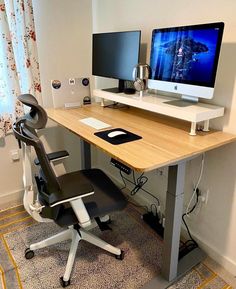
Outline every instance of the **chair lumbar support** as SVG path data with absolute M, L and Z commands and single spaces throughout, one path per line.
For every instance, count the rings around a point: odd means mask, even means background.
M 43 144 L 37 134 L 37 130 L 45 128 L 47 121 L 47 115 L 44 109 L 40 106 L 35 98 L 29 94 L 25 94 L 17 97 L 23 104 L 30 107 L 30 111 L 13 125 L 13 132 L 23 151 L 23 170 L 24 174 L 23 178 L 25 191 L 24 198 L 24 206 L 27 212 L 38 222 L 54 222 L 61 227 L 65 227 L 65 230 L 57 234 L 39 242 L 30 245 L 25 251 L 25 258 L 29 260 L 33 258 L 35 250 L 56 244 L 67 240 L 71 240 L 71 245 L 64 275 L 60 279 L 60 283 L 62 287 L 66 287 L 70 285 L 70 278 L 77 250 L 80 240 L 84 240 L 111 253 L 119 260 L 123 260 L 124 256 L 124 251 L 111 245 L 89 232 L 89 228 L 97 222 L 101 230 L 107 229 L 111 229 L 108 225 L 110 221 L 108 214 L 114 211 L 124 209 L 127 203 L 127 201 L 120 190 L 103 171 L 96 169 L 79 170 L 74 172 L 66 173 L 66 171 L 58 176 L 54 164 L 68 156 L 67 152 L 63 151 L 47 154 Z M 39 170 L 38 176 L 36 176 L 37 191 L 33 185 L 31 166 L 31 147 L 34 147 L 37 157 L 35 164 Z

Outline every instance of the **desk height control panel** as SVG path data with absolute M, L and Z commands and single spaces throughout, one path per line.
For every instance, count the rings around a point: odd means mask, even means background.
M 197 124 L 203 122 L 203 131 L 209 131 L 209 122 L 210 120 L 224 115 L 224 108 L 222 107 L 204 103 L 193 103 L 187 106 L 183 106 L 173 105 L 172 101 L 174 97 L 163 96 L 161 95 L 147 94 L 141 97 L 137 94 L 133 95 L 129 95 L 122 93 L 113 93 L 97 89 L 93 91 L 93 96 L 102 98 L 102 105 L 105 99 L 117 102 L 131 106 L 146 110 L 168 116 L 184 120 L 190 122 L 191 126 L 189 134 L 193 136 L 196 135 Z
M 130 168 L 117 160 L 113 158 L 111 158 L 110 163 L 121 171 L 122 171 L 128 175 L 131 173 L 131 168 Z

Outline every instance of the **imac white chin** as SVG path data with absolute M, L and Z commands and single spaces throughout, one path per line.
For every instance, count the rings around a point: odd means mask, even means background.
M 222 22 L 213 23 L 193 25 L 188 26 L 154 29 L 152 33 L 152 39 L 150 61 L 151 74 L 148 83 L 148 88 L 173 93 L 181 94 L 183 99 L 197 102 L 198 98 L 211 99 L 213 95 L 220 50 L 223 33 L 224 23 Z
M 176 83 L 164 81 L 148 79 L 148 88 L 162 91 L 167 92 L 179 94 L 181 95 L 181 99 L 188 100 L 193 102 L 197 102 L 198 98 L 211 99 L 213 98 L 214 88 L 187 84 L 180 83 Z

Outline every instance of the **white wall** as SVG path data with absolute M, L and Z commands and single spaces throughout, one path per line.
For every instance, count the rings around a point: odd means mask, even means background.
M 73 0 L 67 1 L 49 0 L 33 0 L 36 34 L 42 86 L 42 94 L 44 107 L 52 107 L 52 102 L 50 82 L 53 79 L 66 79 L 74 77 L 90 77 L 91 71 L 92 11 L 92 5 L 90 0 Z M 64 129 L 58 126 L 55 132 L 55 124 L 49 121 L 48 129 L 46 132 L 46 142 L 48 145 L 48 151 L 59 149 L 67 149 L 70 154 L 70 158 L 67 162 L 67 168 L 70 170 L 78 169 L 80 165 L 80 142 L 79 138 Z
M 33 4 L 38 51 L 39 60 L 42 85 L 42 93 L 44 106 L 48 107 L 52 106 L 52 101 L 50 85 L 51 79 L 58 79 L 74 77 L 91 76 L 91 46 L 92 24 L 92 6 L 90 0 L 72 0 L 68 1 L 58 0 L 33 0 Z M 5 142 L 0 141 L 0 158 L 1 162 L 0 175 L 0 209 L 1 209 L 22 201 L 22 192 L 23 188 L 22 179 L 22 165 L 21 161 L 13 163 L 10 158 L 10 150 L 19 148 L 14 137 L 11 135 L 6 137 Z M 71 170 L 78 169 L 80 162 L 79 152 L 80 146 L 78 138 L 67 131 L 59 127 L 55 127 L 55 124 L 49 123 L 49 128 L 43 132 L 45 135 L 44 139 L 48 152 L 54 150 L 67 148 L 71 156 L 70 162 L 67 162 L 67 167 Z
M 16 204 L 17 203 L 21 202 L 23 186 L 22 181 L 22 166 L 21 161 L 12 162 L 10 152 L 12 150 L 18 149 L 18 145 L 13 135 L 8 135 L 5 139 L 0 140 L 0 158 L 1 162 L 0 173 L 0 209 L 8 207 Z
M 91 75 L 91 50 L 92 18 L 91 1 L 87 0 L 73 0 L 67 1 L 49 0 L 33 0 L 33 4 L 36 30 L 37 42 L 40 67 L 44 106 L 48 107 L 52 106 L 50 82 L 53 79 L 64 79 L 74 77 L 82 77 Z
M 211 126 L 236 134 L 236 94 L 235 83 L 236 61 L 235 53 L 236 49 L 236 20 L 235 16 L 236 4 L 235 0 L 227 0 L 223 2 L 219 0 L 200 0 L 196 2 L 185 0 L 176 1 L 166 0 L 122 0 L 118 1 L 104 0 L 93 0 L 93 26 L 94 32 L 120 31 L 136 29 L 142 29 L 142 42 L 147 44 L 147 62 L 149 58 L 150 42 L 152 29 L 156 28 L 222 21 L 225 22 L 225 29 L 214 98 L 211 102 L 226 107 L 226 113 L 224 117 L 211 123 Z M 198 214 L 191 217 L 188 222 L 194 235 L 199 239 L 202 245 L 210 255 L 223 265 L 234 274 L 236 274 L 236 253 L 235 249 L 236 231 L 236 189 L 235 185 L 236 175 L 236 144 L 231 144 L 210 152 L 206 154 L 206 163 L 203 178 L 200 187 L 204 191 L 209 189 L 209 198 L 207 204 L 198 209 Z M 160 197 L 162 204 L 164 207 L 167 173 L 164 169 L 164 175 L 160 176 L 157 171 L 149 174 L 150 179 L 147 188 Z M 186 204 L 192 192 L 193 183 L 197 180 L 201 159 L 197 158 L 189 163 L 187 169 L 187 178 L 185 188 Z M 99 155 L 98 164 L 110 170 L 110 167 L 106 166 L 109 157 Z M 144 194 L 139 193 L 139 197 L 147 199 Z M 113 169 L 113 173 L 118 179 L 118 175 Z M 149 197 L 147 202 L 153 201 Z

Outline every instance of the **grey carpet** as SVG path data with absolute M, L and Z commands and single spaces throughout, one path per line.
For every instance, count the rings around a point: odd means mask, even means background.
M 82 241 L 80 242 L 74 269 L 71 276 L 71 289 L 77 288 L 88 289 L 136 289 L 140 288 L 153 277 L 159 274 L 162 255 L 162 243 L 139 219 L 134 216 L 134 212 L 130 216 L 130 212 L 126 212 L 116 213 L 112 215 L 112 231 L 100 232 L 98 228 L 92 229 L 93 233 L 115 246 L 119 247 L 125 251 L 125 259 L 122 261 L 114 259 L 115 257 L 99 248 Z M 59 282 L 59 277 L 64 274 L 70 242 L 64 242 L 60 244 L 36 251 L 33 259 L 27 261 L 24 257 L 25 248 L 30 244 L 46 238 L 60 231 L 62 229 L 52 223 L 43 223 L 32 225 L 4 235 L 4 237 L 16 262 L 23 289 L 42 289 L 61 288 Z M 170 288 L 173 289 L 194 289 L 198 288 L 211 289 L 219 289 L 226 288 L 226 283 L 203 264 L 201 264 L 184 277 L 177 283 Z

